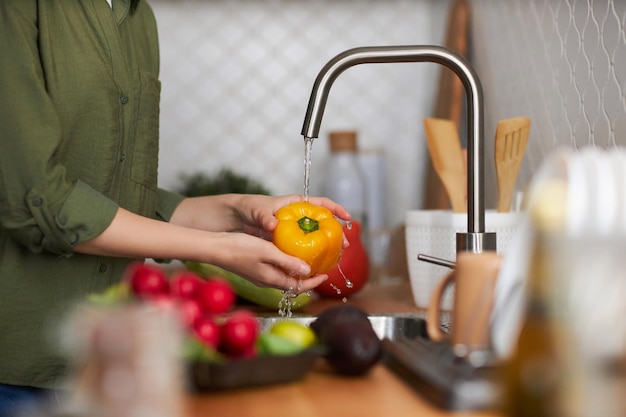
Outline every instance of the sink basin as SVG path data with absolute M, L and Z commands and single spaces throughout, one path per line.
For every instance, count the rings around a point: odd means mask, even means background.
M 420 314 L 374 314 L 368 316 L 377 335 L 382 339 L 386 338 L 392 340 L 396 340 L 402 338 L 407 338 L 411 339 L 426 336 L 426 330 L 424 317 Z M 269 329 L 273 323 L 286 319 L 278 316 L 267 316 L 265 317 L 260 317 L 262 331 Z M 307 325 L 316 319 L 316 316 L 303 316 L 295 315 L 288 320 L 296 321 Z

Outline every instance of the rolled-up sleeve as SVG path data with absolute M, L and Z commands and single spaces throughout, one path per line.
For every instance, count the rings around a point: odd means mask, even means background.
M 157 189 L 157 212 L 156 214 L 157 218 L 163 221 L 169 221 L 176 208 L 182 201 L 184 197 L 176 193 L 169 191 L 161 189 Z
M 32 190 L 25 201 L 34 220 L 29 222 L 31 227 L 18 226 L 12 228 L 13 235 L 34 251 L 46 250 L 50 252 L 70 256 L 73 252 L 73 245 L 83 241 L 92 239 L 101 233 L 111 222 L 119 206 L 111 200 L 106 198 L 81 181 L 76 181 L 71 188 L 66 198 L 62 198 L 60 206 L 50 205 L 46 194 Z

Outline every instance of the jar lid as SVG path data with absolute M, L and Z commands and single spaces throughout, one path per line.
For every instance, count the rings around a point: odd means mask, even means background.
M 345 131 L 333 131 L 329 133 L 330 148 L 332 152 L 337 152 L 346 151 L 357 152 L 357 131 L 351 131 L 347 130 Z

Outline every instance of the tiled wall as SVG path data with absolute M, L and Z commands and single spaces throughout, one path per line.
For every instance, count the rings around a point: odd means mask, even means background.
M 523 164 L 518 186 L 523 189 L 546 156 L 556 148 L 563 146 L 579 149 L 585 146 L 610 147 L 626 145 L 626 35 L 624 30 L 626 23 L 626 2 L 621 0 L 508 0 L 504 1 L 472 0 L 474 23 L 473 28 L 474 64 L 481 78 L 485 94 L 486 117 L 485 122 L 487 139 L 493 138 L 497 120 L 518 115 L 531 116 L 532 124 L 528 152 Z M 487 199 L 495 199 L 493 175 L 488 175 Z M 492 146 L 487 146 L 489 161 L 493 158 Z M 493 174 L 493 165 L 488 165 L 489 170 Z
M 307 103 L 315 77 L 324 64 L 337 53 L 353 47 L 371 45 L 440 43 L 443 34 L 448 1 L 434 0 L 151 0 L 160 27 L 162 96 L 160 184 L 166 187 L 177 187 L 180 173 L 202 170 L 212 173 L 225 166 L 259 179 L 276 194 L 303 192 L 304 141 L 300 134 Z M 431 113 L 439 67 L 433 63 L 393 65 L 363 65 L 348 69 L 333 85 L 325 113 L 319 138 L 313 145 L 312 188 L 318 194 L 328 153 L 327 132 L 334 129 L 357 129 L 361 148 L 381 148 L 385 154 L 387 211 L 390 225 L 403 221 L 405 209 L 418 207 L 421 200 L 426 145 L 421 120 Z
M 303 144 L 300 131 L 313 79 L 326 61 L 340 51 L 356 46 L 394 44 L 441 44 L 449 0 L 151 0 L 160 26 L 162 58 L 162 140 L 160 183 L 167 187 L 176 187 L 179 173 L 201 170 L 211 173 L 226 165 L 261 180 L 276 194 L 302 192 Z M 530 115 L 532 123 L 530 142 L 518 185 L 522 190 L 547 155 L 558 146 L 614 146 L 626 144 L 626 40 L 625 36 L 626 0 L 473 0 L 472 60 L 481 79 L 485 95 L 485 110 L 487 207 L 493 207 L 495 199 L 493 137 L 498 119 L 521 115 Z M 361 146 L 381 148 L 385 153 L 389 224 L 394 225 L 402 221 L 407 208 L 420 208 L 426 147 L 421 119 L 431 115 L 439 68 L 435 64 L 362 65 L 346 71 L 333 86 L 313 157 L 313 188 L 318 190 L 328 149 L 325 136 L 330 129 L 347 128 L 359 130 Z

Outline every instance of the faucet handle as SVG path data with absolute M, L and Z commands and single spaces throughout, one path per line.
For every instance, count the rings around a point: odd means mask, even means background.
M 477 253 L 485 251 L 495 251 L 497 238 L 495 232 L 484 232 L 480 233 L 457 233 L 457 253 L 461 251 L 468 251 Z M 418 260 L 446 267 L 451 269 L 455 269 L 455 262 L 440 258 L 424 254 L 418 254 L 417 257 Z
M 450 268 L 450 269 L 454 269 L 455 267 L 455 262 L 450 261 L 440 258 L 428 255 L 422 254 L 418 254 L 417 257 L 418 260 L 438 265 Z

